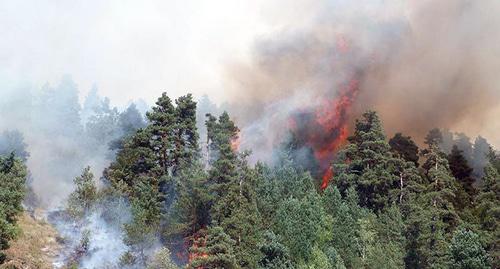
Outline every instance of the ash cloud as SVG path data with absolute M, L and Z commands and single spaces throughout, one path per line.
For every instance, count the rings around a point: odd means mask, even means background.
M 491 0 L 483 1 L 440 1 L 324 1 L 315 6 L 314 18 L 308 27 L 289 27 L 272 37 L 262 39 L 256 43 L 253 57 L 247 62 L 233 64 L 227 70 L 227 88 L 234 104 L 239 104 L 231 108 L 241 126 L 250 126 L 242 128 L 243 146 L 247 136 L 258 145 L 274 144 L 287 130 L 283 123 L 295 111 L 311 110 L 321 105 L 324 100 L 335 97 L 342 85 L 355 74 L 359 74 L 359 94 L 353 105 L 350 116 L 351 120 L 367 109 L 377 110 L 381 115 L 388 135 L 401 131 L 412 136 L 419 142 L 430 129 L 437 127 L 465 132 L 471 135 L 483 134 L 498 146 L 499 142 L 489 126 L 495 122 L 494 111 L 500 103 L 500 85 L 495 77 L 500 69 L 500 49 L 497 45 L 500 40 L 500 2 Z M 257 155 L 268 154 L 257 149 Z

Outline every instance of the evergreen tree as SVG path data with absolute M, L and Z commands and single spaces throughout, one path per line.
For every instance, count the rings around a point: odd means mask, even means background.
M 461 150 L 463 155 L 469 164 L 472 164 L 474 160 L 473 159 L 473 145 L 471 142 L 469 137 L 463 133 L 456 133 L 455 145 L 457 145 L 458 149 Z
M 400 157 L 407 161 L 412 162 L 418 167 L 419 155 L 418 157 L 419 150 L 417 146 L 413 140 L 408 136 L 404 136 L 400 133 L 396 133 L 394 137 L 389 140 L 389 144 L 392 151 Z
M 165 228 L 164 235 L 172 244 L 180 249 L 185 249 L 186 241 L 190 241 L 197 237 L 199 231 L 206 228 L 210 223 L 210 209 L 212 202 L 212 196 L 208 189 L 208 175 L 203 169 L 201 163 L 197 163 L 185 169 L 180 169 L 176 183 L 177 197 L 167 219 L 167 224 Z M 187 257 L 189 249 L 186 249 L 186 254 L 182 257 Z
M 73 217 L 80 217 L 87 212 L 96 201 L 97 197 L 97 188 L 94 180 L 94 176 L 90 170 L 89 166 L 83 170 L 82 174 L 74 179 L 75 190 L 70 194 L 68 201 L 68 207 L 67 209 Z
M 139 111 L 134 103 L 132 103 L 126 110 L 120 113 L 118 120 L 118 124 L 121 130 L 123 136 L 127 136 L 132 134 L 138 129 L 140 129 L 146 127 L 146 124 L 143 117 Z
M 483 184 L 477 198 L 477 209 L 476 209 L 479 220 L 480 227 L 486 234 L 487 249 L 493 259 L 494 268 L 500 266 L 500 198 L 500 176 L 497 170 L 490 164 L 485 167 L 484 171 Z
M 18 215 L 23 211 L 22 202 L 26 192 L 25 180 L 26 182 L 27 171 L 25 165 L 11 153 L 8 157 L 0 157 L 0 251 L 4 250 L 9 247 L 9 241 L 15 238 L 18 234 L 17 219 Z M 5 261 L 5 254 L 0 252 L 0 265 Z
M 268 229 L 272 226 L 275 214 L 281 202 L 289 198 L 301 199 L 312 190 L 315 189 L 314 184 L 314 180 L 308 172 L 297 169 L 289 153 L 281 154 L 277 163 L 274 167 L 270 168 L 259 164 L 257 168 L 258 174 L 256 187 L 257 197 L 258 195 L 257 203 L 260 215 L 263 221 L 264 227 Z
M 174 160 L 174 174 L 180 166 L 188 165 L 192 163 L 198 155 L 199 152 L 198 143 L 199 136 L 197 131 L 196 122 L 196 102 L 194 102 L 191 94 L 180 97 L 176 100 L 176 130 Z
M 209 172 L 209 180 L 210 188 L 213 193 L 213 204 L 210 211 L 211 213 L 212 222 L 220 225 L 231 238 L 236 241 L 235 250 L 236 256 L 238 260 L 238 264 L 243 267 L 255 268 L 256 264 L 256 245 L 259 240 L 258 228 L 260 225 L 255 196 L 255 186 L 256 176 L 252 169 L 249 168 L 245 160 L 245 155 L 239 156 L 235 153 L 232 147 L 232 143 L 237 137 L 238 129 L 230 119 L 228 113 L 223 113 L 217 121 L 214 116 L 208 115 L 207 124 L 207 129 L 208 143 L 212 156 L 216 158 L 212 160 L 212 166 Z
M 471 231 L 460 229 L 454 233 L 449 249 L 449 253 L 451 257 L 451 261 L 450 268 L 467 269 L 484 269 L 491 268 L 488 255 L 481 244 L 480 239 L 478 235 Z
M 448 159 L 450 169 L 453 175 L 458 182 L 459 186 L 458 190 L 456 194 L 455 204 L 459 210 L 463 210 L 465 207 L 469 207 L 474 199 L 476 191 L 473 185 L 474 181 L 472 177 L 472 173 L 473 169 L 469 166 L 467 161 L 463 155 L 461 149 L 460 151 L 456 145 L 454 145 Z
M 234 252 L 235 241 L 230 238 L 230 236 L 225 233 L 222 227 L 215 226 L 208 228 L 206 235 L 202 234 L 192 248 L 191 253 L 193 253 L 193 258 L 190 262 L 187 267 L 192 269 L 199 268 L 222 269 L 230 269 L 239 268 L 236 262 L 236 258 Z
M 402 185 L 401 174 L 401 160 L 394 157 L 390 151 L 390 146 L 386 141 L 378 115 L 372 111 L 365 112 L 362 119 L 356 121 L 354 134 L 348 138 L 349 142 L 345 149 L 338 153 L 338 161 L 334 169 L 337 173 L 337 185 L 342 193 L 343 193 L 352 186 L 358 191 L 361 205 L 377 211 L 381 210 L 394 201 L 398 201 Z
M 437 128 L 433 128 L 435 129 L 431 129 L 425 138 L 424 143 L 429 146 L 433 145 L 439 148 L 443 142 L 443 135 L 441 131 Z
M 154 153 L 157 161 L 162 170 L 162 174 L 167 174 L 172 172 L 172 168 L 174 164 L 175 141 L 176 135 L 175 129 L 176 121 L 175 108 L 170 98 L 164 92 L 161 97 L 157 100 L 156 105 L 152 109 L 152 111 L 145 113 L 151 125 L 146 130 L 150 135 L 149 140 L 151 149 Z
M 262 257 L 258 263 L 259 269 L 290 269 L 294 268 L 290 259 L 289 253 L 287 249 L 284 245 L 279 242 L 279 238 L 271 231 L 266 231 L 263 235 L 263 240 L 258 246 L 261 253 Z
M 315 247 L 322 247 L 327 240 L 331 237 L 332 221 L 328 214 L 325 213 L 319 196 L 313 192 L 311 192 L 300 200 L 295 198 L 290 198 L 284 201 L 280 206 L 276 214 L 274 231 L 283 238 L 283 243 L 287 246 L 295 262 L 300 263 L 307 263 L 312 257 L 312 252 Z
M 478 179 L 482 178 L 484 176 L 483 172 L 485 167 L 489 164 L 489 160 L 488 156 L 491 151 L 492 147 L 491 146 L 486 139 L 480 136 L 478 136 L 475 140 L 473 148 L 473 163 L 471 163 L 473 169 L 474 169 L 473 173 L 473 177 L 477 178 Z
M 364 246 L 361 242 L 361 219 L 368 217 L 368 211 L 358 205 L 358 196 L 356 191 L 352 188 L 348 190 L 345 198 L 341 197 L 339 192 L 335 186 L 329 185 L 325 191 L 323 198 L 323 203 L 326 210 L 333 218 L 333 222 L 331 234 L 332 235 L 329 244 L 335 251 L 338 255 L 334 258 L 340 261 L 348 268 L 359 268 L 364 264 L 360 255 Z
M 109 150 L 122 150 L 124 147 L 125 140 L 132 135 L 139 129 L 147 127 L 142 115 L 141 115 L 133 102 L 127 109 L 119 114 L 118 119 L 118 133 L 116 134 L 117 138 L 109 143 Z
M 124 239 L 125 244 L 129 246 L 130 250 L 129 254 L 134 257 L 134 261 L 139 263 L 144 266 L 147 261 L 147 251 L 152 248 L 156 241 L 156 236 L 160 222 L 162 207 L 160 194 L 157 188 L 147 183 L 146 179 L 142 179 L 138 184 L 134 186 L 134 195 L 131 202 L 132 214 L 132 221 L 124 225 L 125 234 Z
M 447 236 L 458 224 L 460 220 L 453 205 L 456 191 L 456 183 L 451 175 L 447 159 L 443 155 L 439 150 L 435 144 L 430 144 L 424 155 L 426 161 L 423 166 L 425 175 L 428 182 L 427 188 L 419 200 L 422 207 L 419 216 L 422 220 L 419 224 L 418 244 L 419 266 L 426 268 L 431 267 L 444 267 L 446 263 Z

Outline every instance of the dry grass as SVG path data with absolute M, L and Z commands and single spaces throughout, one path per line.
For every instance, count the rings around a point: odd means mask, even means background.
M 15 241 L 11 242 L 11 247 L 5 252 L 7 256 L 7 262 L 0 267 L 0 269 L 13 268 L 19 268 L 28 269 L 35 268 L 46 269 L 53 268 L 52 261 L 61 247 L 58 241 L 58 234 L 52 226 L 44 221 L 36 220 L 26 213 L 22 213 L 24 214 L 19 218 L 18 223 L 21 229 L 21 232 L 19 236 Z

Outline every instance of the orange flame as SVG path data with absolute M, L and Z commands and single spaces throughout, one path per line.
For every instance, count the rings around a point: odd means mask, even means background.
M 331 162 L 335 154 L 348 138 L 349 111 L 357 95 L 359 86 L 357 79 L 353 79 L 342 88 L 333 99 L 323 101 L 321 105 L 315 109 L 311 115 L 308 113 L 302 114 L 291 122 L 290 127 L 295 134 L 300 138 L 301 143 L 306 146 L 313 150 L 314 157 L 318 162 L 321 175 L 321 189 L 325 189 L 334 175 L 334 171 L 331 167 Z

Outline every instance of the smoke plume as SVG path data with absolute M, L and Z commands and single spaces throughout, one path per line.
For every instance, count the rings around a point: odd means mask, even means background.
M 352 124 L 354 118 L 367 109 L 373 109 L 380 113 L 387 133 L 404 132 L 420 142 L 427 131 L 435 127 L 459 130 L 476 135 L 484 129 L 493 110 L 500 102 L 500 87 L 495 78 L 500 67 L 500 48 L 496 45 L 500 40 L 500 3 L 494 0 L 480 1 L 459 0 L 428 1 L 324 1 L 316 6 L 317 10 L 315 18 L 309 27 L 297 29 L 289 29 L 257 42 L 252 60 L 231 65 L 228 70 L 227 88 L 232 99 L 239 106 L 231 108 L 242 128 L 242 146 L 252 147 L 258 159 L 269 156 L 265 149 L 281 140 L 290 130 L 289 119 L 298 113 L 335 110 L 335 105 L 330 101 L 340 98 L 342 90 L 354 78 L 359 86 L 356 96 L 345 112 L 347 123 Z

